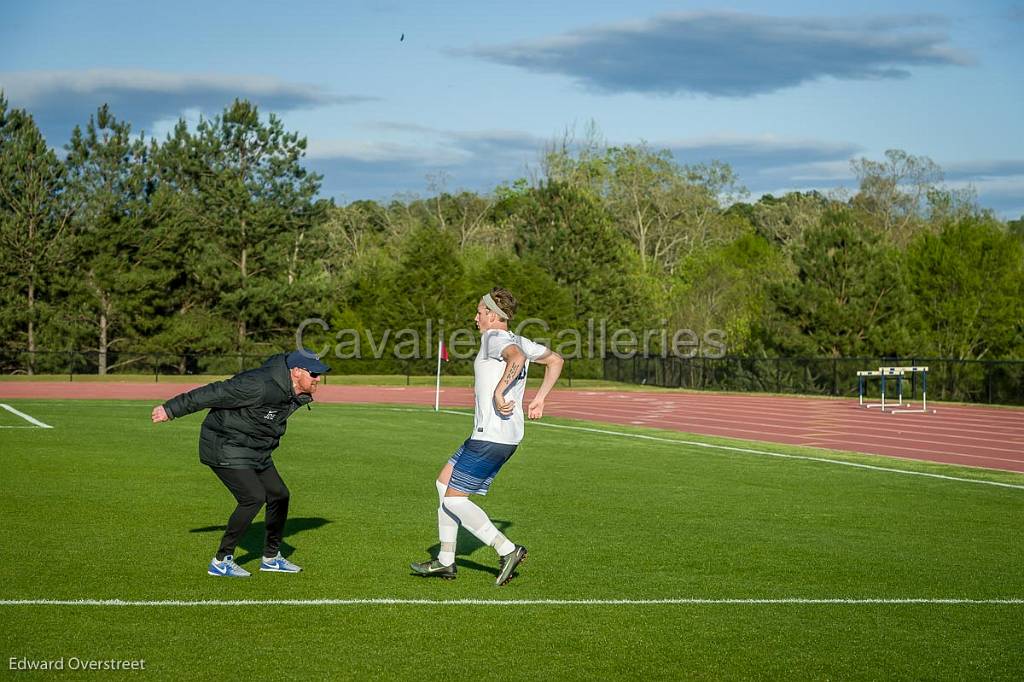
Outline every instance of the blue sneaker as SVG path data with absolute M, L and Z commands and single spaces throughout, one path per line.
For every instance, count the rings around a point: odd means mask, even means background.
M 285 559 L 279 551 L 275 557 L 271 558 L 264 557 L 261 562 L 260 571 L 294 573 L 301 572 L 302 568 Z
M 251 574 L 234 562 L 232 555 L 227 555 L 223 560 L 219 561 L 215 558 L 211 560 L 207 571 L 209 575 L 221 577 L 249 577 Z

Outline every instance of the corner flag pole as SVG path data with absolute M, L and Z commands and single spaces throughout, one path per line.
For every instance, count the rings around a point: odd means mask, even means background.
M 438 344 L 437 371 L 436 376 L 435 403 L 435 412 L 439 411 L 440 380 L 441 372 L 441 363 L 442 355 L 444 350 L 443 339 L 439 337 Z

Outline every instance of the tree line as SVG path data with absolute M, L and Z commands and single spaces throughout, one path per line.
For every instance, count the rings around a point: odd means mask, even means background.
M 728 355 L 837 357 L 897 355 L 972 359 L 1022 357 L 1024 343 L 1024 219 L 1004 222 L 979 205 L 971 192 L 944 189 L 941 168 L 926 158 L 891 149 L 882 160 L 855 160 L 858 189 L 846 195 L 796 192 L 750 200 L 728 164 L 682 164 L 645 144 L 609 147 L 591 133 L 581 140 L 568 135 L 545 150 L 536 179 L 515 178 L 487 193 L 438 191 L 430 197 L 337 204 L 319 197 L 321 177 L 303 167 L 306 139 L 242 99 L 191 127 L 182 119 L 162 141 L 132 134 L 131 125 L 105 105 L 74 129 L 60 156 L 50 148 L 28 112 L 11 107 L 0 92 L 0 328 L 6 354 L 87 348 L 96 353 L 100 373 L 114 370 L 134 353 L 268 353 L 292 346 L 302 320 L 317 319 L 310 341 L 323 347 L 348 329 L 378 344 L 385 329 L 470 328 L 477 298 L 497 283 L 512 290 L 522 302 L 518 318 L 542 318 L 551 330 L 587 331 L 599 320 L 609 329 L 694 331 L 694 353 L 707 332 L 718 329 Z M 430 354 L 428 335 L 422 334 L 423 354 Z

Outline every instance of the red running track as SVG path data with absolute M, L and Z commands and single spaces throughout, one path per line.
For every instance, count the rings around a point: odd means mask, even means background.
M 549 397 L 545 413 L 553 416 L 667 429 L 691 433 L 808 446 L 1011 471 L 1024 472 L 1024 409 L 935 404 L 936 414 L 889 414 L 859 407 L 855 401 L 818 398 L 735 394 L 612 391 L 606 390 L 556 390 Z M 0 399 L 135 399 L 162 400 L 200 384 L 28 382 L 0 382 Z M 427 387 L 324 386 L 317 392 L 317 400 L 330 403 L 379 403 L 433 405 L 435 389 Z M 444 388 L 441 399 L 444 407 L 472 408 L 474 398 L 469 388 Z

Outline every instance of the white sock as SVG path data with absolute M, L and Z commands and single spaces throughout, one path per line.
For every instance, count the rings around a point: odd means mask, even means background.
M 466 497 L 450 497 L 445 497 L 442 507 L 456 517 L 461 524 L 483 543 L 493 547 L 502 555 L 506 554 L 514 548 L 514 544 L 510 543 L 497 529 L 483 510 Z
M 458 528 L 458 520 L 449 513 L 443 506 L 444 496 L 447 486 L 435 480 L 435 485 L 439 494 L 439 506 L 437 511 L 438 529 L 440 544 L 440 551 L 438 555 L 438 561 L 443 565 L 448 566 L 454 563 Z
M 491 542 L 492 546 L 500 556 L 504 556 L 515 550 L 515 544 L 508 540 L 504 535 L 499 532 L 494 541 Z

